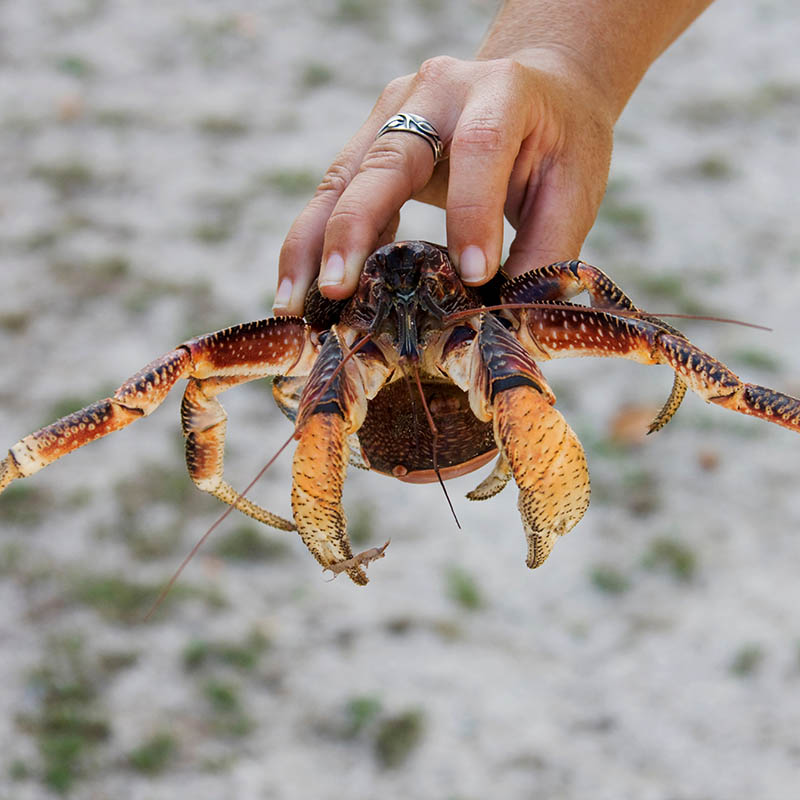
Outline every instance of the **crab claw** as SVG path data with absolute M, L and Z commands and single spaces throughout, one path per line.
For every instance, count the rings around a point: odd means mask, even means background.
M 486 499 L 502 490 L 512 475 L 519 488 L 518 506 L 528 542 L 527 566 L 535 569 L 547 559 L 558 537 L 568 532 L 579 522 L 588 507 L 590 492 L 588 469 L 583 449 L 577 437 L 553 405 L 555 398 L 533 360 L 508 330 L 495 319 L 487 316 L 483 321 L 477 338 L 471 346 L 470 401 L 477 417 L 493 420 L 494 436 L 501 453 L 493 472 L 467 497 L 474 500 Z
M 590 484 L 585 454 L 577 437 L 561 415 L 536 388 L 528 386 L 518 386 L 499 392 L 495 400 L 495 435 L 509 463 L 519 490 L 518 506 L 528 542 L 527 564 L 531 569 L 539 566 L 547 559 L 558 537 L 570 531 L 582 518 L 589 504 Z
M 364 569 L 355 561 L 347 532 L 346 518 L 341 503 L 342 490 L 349 453 L 344 420 L 338 413 L 317 413 L 309 416 L 303 427 L 293 461 L 292 507 L 298 532 L 311 553 L 324 568 L 338 572 L 336 565 L 342 562 L 352 562 L 345 570 L 352 581 L 361 585 L 368 582 Z
M 293 463 L 292 507 L 298 532 L 311 553 L 325 569 L 331 569 L 336 573 L 344 570 L 354 583 L 362 585 L 368 581 L 360 559 L 354 556 L 346 528 L 346 519 L 341 503 L 343 483 L 350 454 L 349 436 L 359 429 L 365 417 L 367 392 L 359 366 L 344 357 L 344 345 L 336 328 L 331 328 L 305 385 L 298 407 L 296 436 L 299 440 Z M 348 564 L 342 569 L 335 569 L 344 562 Z

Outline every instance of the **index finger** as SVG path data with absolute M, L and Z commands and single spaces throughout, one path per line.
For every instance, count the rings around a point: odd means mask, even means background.
M 332 211 L 342 194 L 358 171 L 364 157 L 386 117 L 397 108 L 406 94 L 411 82 L 411 76 L 405 76 L 390 83 L 381 95 L 363 125 L 338 155 L 326 172 L 314 196 L 293 223 L 282 246 L 279 260 L 278 287 L 273 306 L 275 313 L 302 314 L 305 294 L 319 270 L 325 228 Z
M 430 142 L 407 127 L 400 127 L 375 140 L 365 155 L 359 170 L 340 197 L 332 212 L 326 229 L 319 288 L 329 297 L 339 300 L 353 293 L 363 264 L 376 245 L 382 232 L 397 215 L 403 204 L 421 191 L 430 181 L 434 171 L 434 154 Z M 447 142 L 458 119 L 467 85 L 461 62 L 447 57 L 438 57 L 424 63 L 415 77 L 411 91 L 397 112 L 419 117 L 432 126 L 441 142 Z

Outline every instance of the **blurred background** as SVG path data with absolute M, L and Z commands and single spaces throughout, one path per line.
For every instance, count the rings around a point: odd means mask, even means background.
M 184 471 L 176 392 L 154 416 L 59 462 L 0 497 L 0 798 L 327 798 L 473 800 L 489 797 L 686 800 L 795 797 L 800 764 L 800 497 L 796 489 L 800 439 L 787 431 L 706 405 L 691 395 L 668 428 L 644 441 L 643 427 L 670 391 L 670 370 L 588 358 L 544 365 L 563 412 L 586 446 L 594 488 L 587 516 L 536 573 L 528 570 L 513 486 L 485 504 L 463 500 L 480 473 L 449 484 L 463 530 L 457 531 L 439 490 L 352 471 L 344 497 L 357 548 L 393 542 L 363 588 L 325 578 L 296 535 L 261 528 L 232 515 L 197 556 L 151 623 L 140 622 L 162 584 L 222 508 L 196 491 Z M 8 0 L 0 6 L 0 342 L 0 437 L 5 444 L 111 391 L 138 368 L 191 335 L 269 314 L 282 238 L 336 152 L 359 126 L 385 83 L 440 52 L 469 58 L 491 20 L 496 4 L 482 0 L 351 0 L 133 3 L 122 0 Z M 643 309 L 736 317 L 772 326 L 772 333 L 702 322 L 681 324 L 694 341 L 750 380 L 800 394 L 800 243 L 797 190 L 800 180 L 800 7 L 792 0 L 756 0 L 746 4 L 718 3 L 653 67 L 619 123 L 609 190 L 583 257 L 607 270 Z M 244 486 L 291 431 L 261 381 L 229 392 L 228 478 Z M 290 455 L 285 454 L 252 492 L 269 509 L 288 515 Z M 444 240 L 443 214 L 411 205 L 399 236 Z

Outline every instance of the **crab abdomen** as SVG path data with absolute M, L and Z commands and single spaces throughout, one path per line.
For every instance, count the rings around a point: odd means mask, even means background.
M 420 483 L 436 482 L 437 478 L 434 469 L 434 435 L 429 425 L 416 385 L 402 381 L 394 381 L 383 388 L 369 403 L 366 419 L 357 433 L 363 454 L 371 469 L 407 482 Z M 497 452 L 491 423 L 478 420 L 471 411 L 467 394 L 455 385 L 442 381 L 422 380 L 425 399 L 437 429 L 436 446 L 437 464 L 443 480 L 466 474 L 488 463 Z

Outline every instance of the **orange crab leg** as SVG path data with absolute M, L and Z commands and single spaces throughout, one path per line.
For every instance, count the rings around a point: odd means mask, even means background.
M 301 538 L 317 561 L 326 569 L 333 569 L 338 563 L 352 560 L 353 554 L 347 530 L 347 522 L 341 503 L 342 491 L 349 452 L 346 435 L 345 419 L 337 413 L 317 413 L 309 415 L 303 428 L 293 460 L 293 476 L 291 500 L 294 517 Z M 351 580 L 360 585 L 367 584 L 366 573 L 355 563 L 346 570 Z
M 694 345 L 669 326 L 654 318 L 638 319 L 615 316 L 612 312 L 592 311 L 580 306 L 569 309 L 530 309 L 522 312 L 519 339 L 530 343 L 530 350 L 541 358 L 554 358 L 576 356 L 622 357 L 646 364 L 668 364 L 689 388 L 709 402 L 786 427 L 800 433 L 800 400 L 760 385 L 745 383 L 724 364 Z
M 269 526 L 284 530 L 295 530 L 295 525 L 243 497 L 224 479 L 224 449 L 227 415 L 216 395 L 236 385 L 254 379 L 249 376 L 235 376 L 224 378 L 209 378 L 201 381 L 190 377 L 181 405 L 181 419 L 185 440 L 185 452 L 187 468 L 191 478 L 199 489 L 236 508 L 243 513 Z
M 163 400 L 176 381 L 185 375 L 191 367 L 191 358 L 187 348 L 179 347 L 149 364 L 125 382 L 113 395 L 66 416 L 25 437 L 10 448 L 8 456 L 0 463 L 0 492 L 14 479 L 29 476 L 66 454 L 95 440 L 120 429 L 153 411 Z
M 570 531 L 582 518 L 589 504 L 590 484 L 585 454 L 577 437 L 554 406 L 555 397 L 528 353 L 518 344 L 513 335 L 495 317 L 487 316 L 483 321 L 476 343 L 480 356 L 478 369 L 485 370 L 485 379 L 474 384 L 484 386 L 484 401 L 491 403 L 496 440 L 519 489 L 518 506 L 528 542 L 527 566 L 535 569 L 547 559 L 558 537 Z M 500 461 L 497 468 L 504 469 Z
M 297 414 L 297 433 L 298 443 L 293 462 L 292 508 L 298 532 L 311 553 L 324 568 L 337 570 L 337 565 L 347 562 L 346 573 L 354 583 L 362 585 L 368 582 L 360 556 L 354 557 L 347 530 L 346 518 L 341 503 L 343 485 L 350 452 L 348 437 L 361 426 L 366 414 L 368 397 L 375 394 L 391 370 L 377 361 L 373 363 L 372 377 L 373 385 L 368 385 L 355 358 L 344 363 L 344 346 L 335 327 L 330 330 L 304 388 Z
M 639 312 L 631 299 L 602 270 L 578 260 L 554 263 L 528 272 L 504 284 L 500 293 L 503 303 L 535 303 L 565 301 L 584 291 L 588 292 L 593 308 L 612 310 L 616 309 L 632 312 Z M 671 392 L 666 402 L 649 426 L 648 432 L 652 433 L 664 427 L 677 411 L 686 393 L 688 387 L 681 375 L 676 371 Z M 680 332 L 660 320 L 641 314 L 641 319 L 649 319 L 677 336 L 682 337 Z
M 630 299 L 602 270 L 578 260 L 555 263 L 532 270 L 509 281 L 502 286 L 501 293 L 502 303 L 528 303 L 566 300 L 584 291 L 588 293 L 594 307 L 610 309 L 616 308 L 636 311 L 636 307 Z
M 190 340 L 149 364 L 125 382 L 113 395 L 65 417 L 25 437 L 12 446 L 7 457 L 0 464 L 0 492 L 15 479 L 29 476 L 66 454 L 92 441 L 122 428 L 154 411 L 179 379 L 191 378 L 184 401 L 182 414 L 187 443 L 187 465 L 196 485 L 231 504 L 239 495 L 222 480 L 222 450 L 224 439 L 224 411 L 214 396 L 230 386 L 270 375 L 308 374 L 315 351 L 308 328 L 300 318 L 284 317 L 261 320 L 236 326 Z M 236 507 L 267 524 L 291 529 L 292 524 L 245 500 L 239 500 Z

